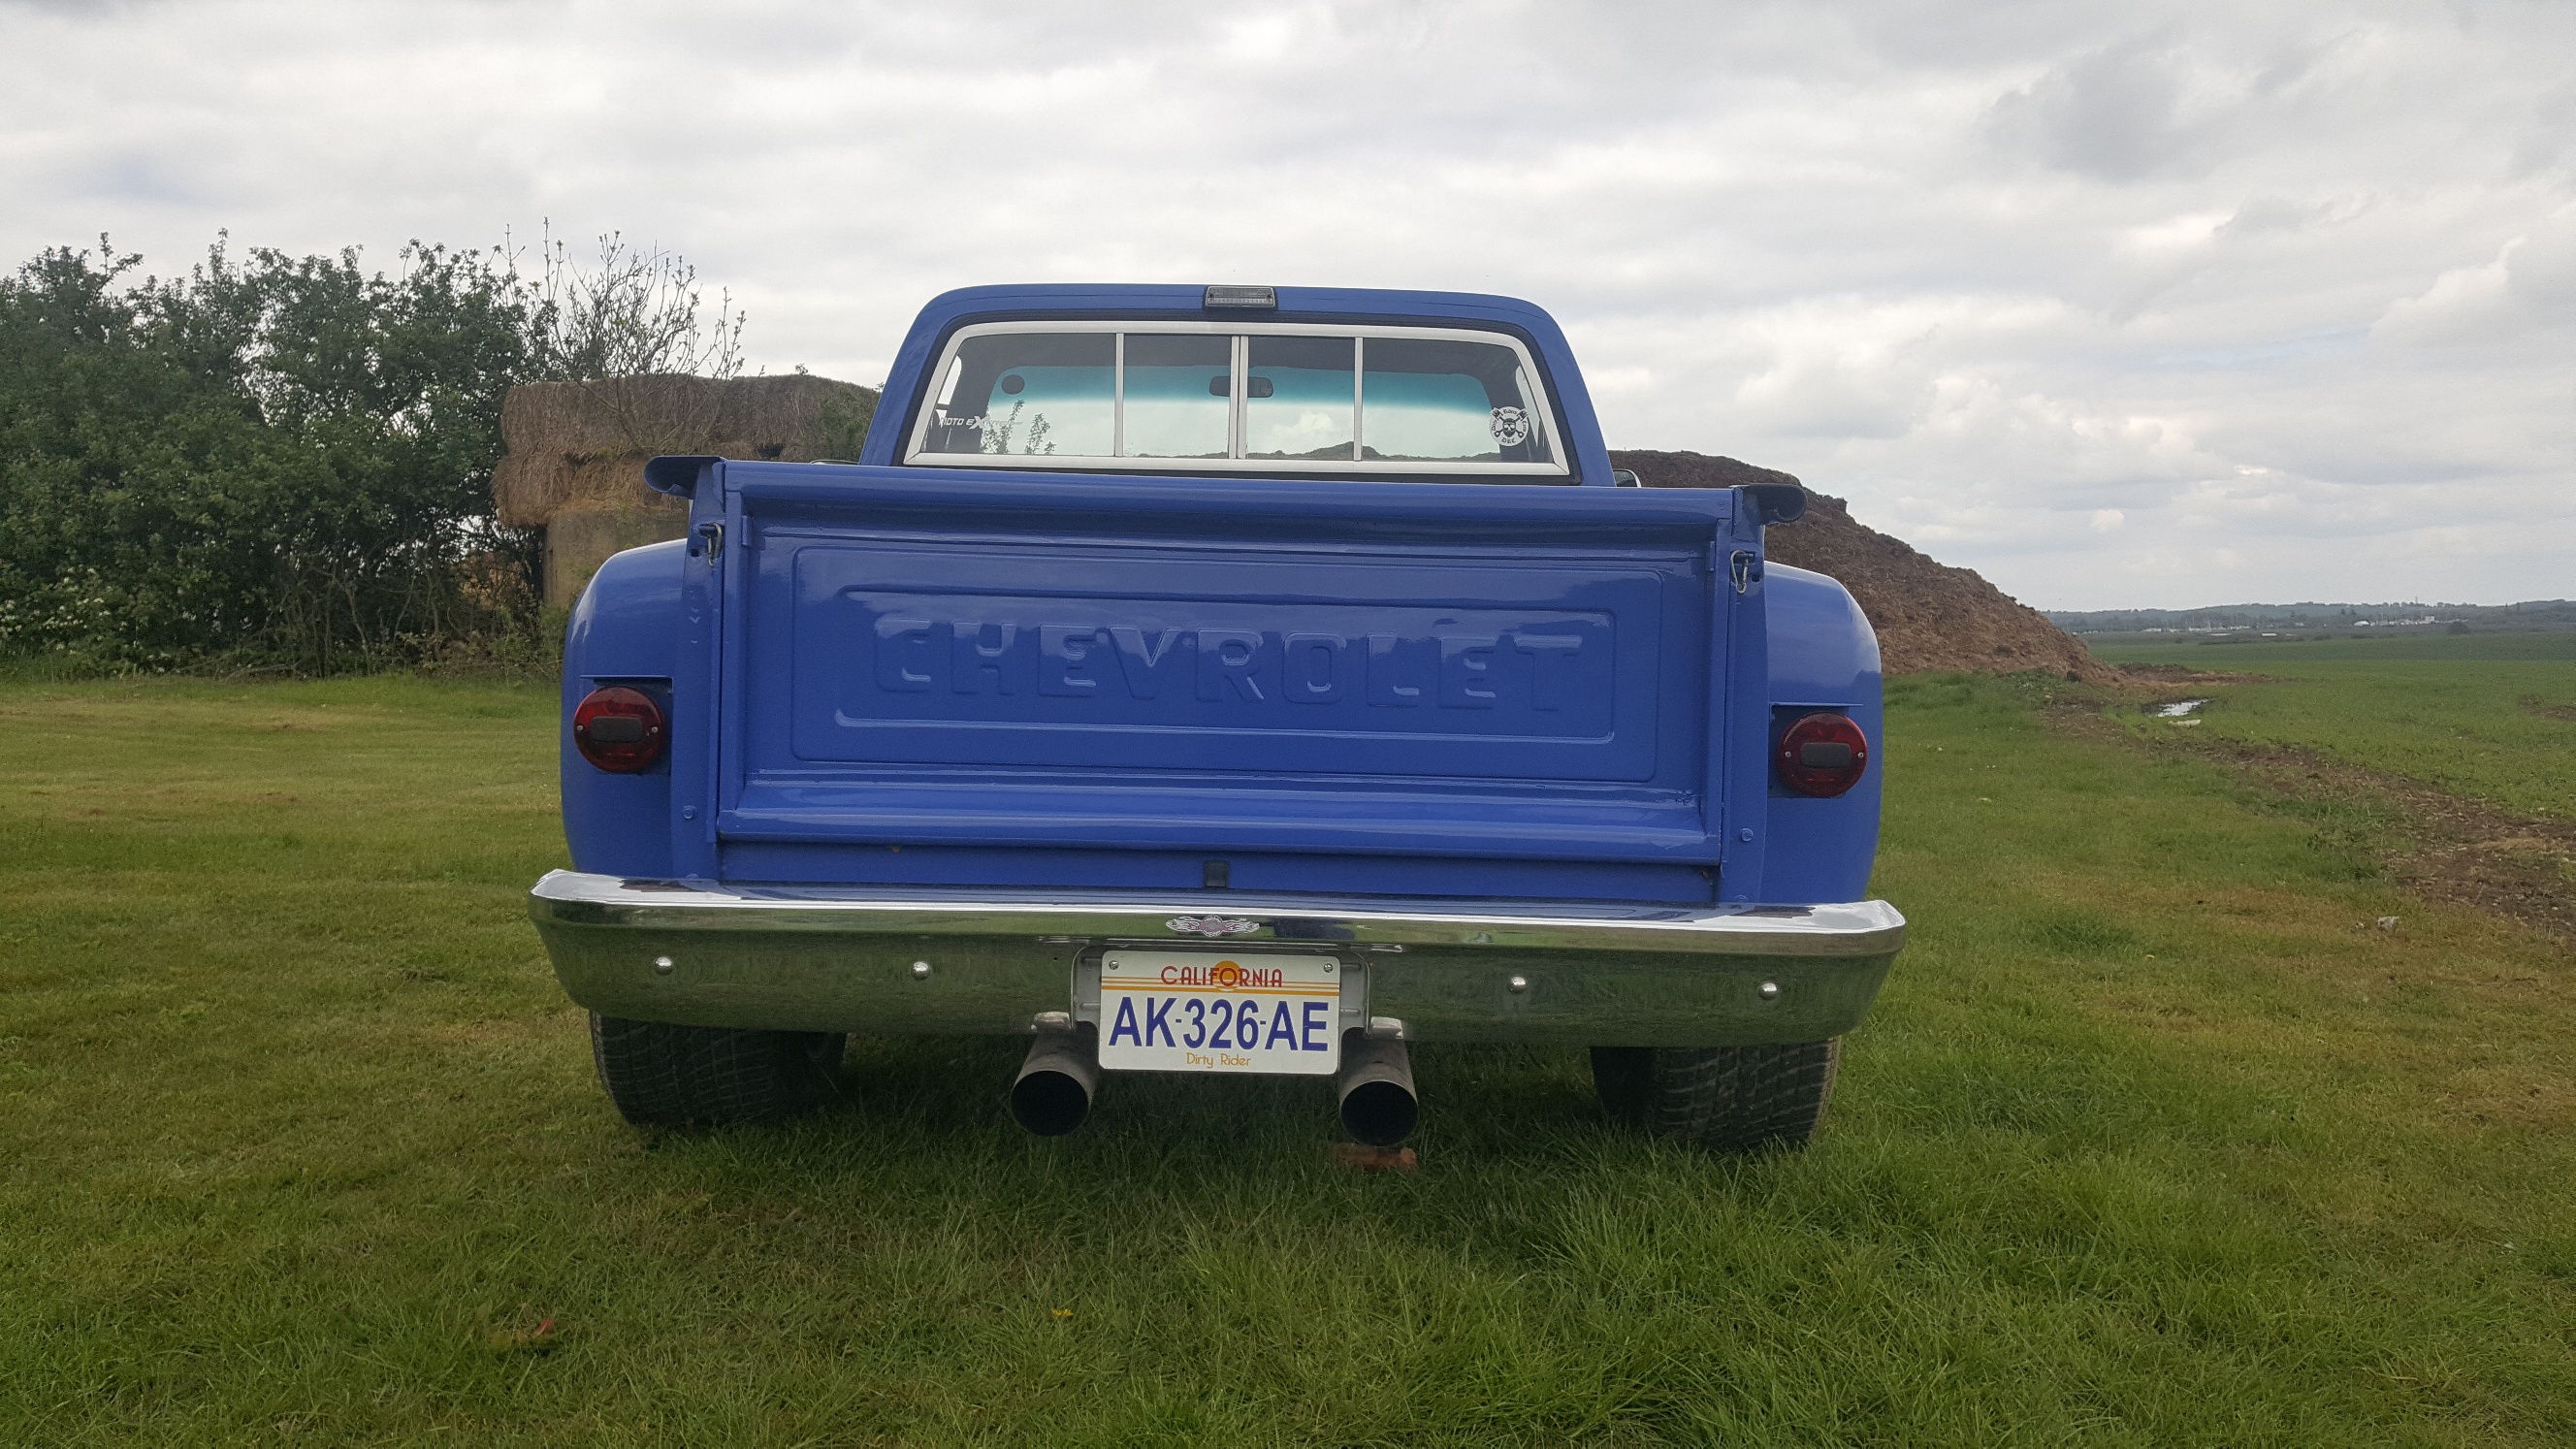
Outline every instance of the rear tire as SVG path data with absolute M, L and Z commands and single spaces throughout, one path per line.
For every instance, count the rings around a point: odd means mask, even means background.
M 1839 1038 L 1810 1043 L 1698 1048 L 1596 1047 L 1590 1050 L 1596 1091 L 1606 1113 L 1615 1120 L 1657 1135 L 1686 1139 L 1716 1151 L 1733 1152 L 1803 1148 L 1825 1116 L 1839 1067 Z
M 806 1112 L 837 1095 L 837 1074 L 847 1043 L 846 1035 L 677 1025 L 614 1018 L 591 1013 L 591 1037 L 599 1079 L 622 1116 L 634 1125 L 709 1126 L 778 1121 Z

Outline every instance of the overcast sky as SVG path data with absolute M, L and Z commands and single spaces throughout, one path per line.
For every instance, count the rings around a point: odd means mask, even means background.
M 0 1 L 0 249 L 10 260 L 107 232 L 160 273 L 183 270 L 216 234 L 304 253 L 357 244 L 385 267 L 412 236 L 462 245 L 610 230 L 680 251 L 748 308 L 753 361 L 875 384 L 918 304 L 951 285 L 1022 280 L 1238 281 L 1486 289 L 1536 300 L 1573 336 L 1613 446 L 1700 449 L 1793 471 L 1862 518 L 2041 607 L 2185 606 L 2255 599 L 2514 601 L 2576 591 L 2576 3 L 1867 4 L 982 3 L 93 3 Z

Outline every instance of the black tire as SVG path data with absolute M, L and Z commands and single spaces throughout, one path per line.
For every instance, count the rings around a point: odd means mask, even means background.
M 777 1121 L 806 1112 L 837 1095 L 837 1074 L 847 1043 L 846 1035 L 677 1025 L 620 1019 L 591 1013 L 591 1036 L 599 1079 L 622 1116 L 635 1125 L 708 1126 Z
M 1812 1043 L 1696 1048 L 1595 1047 L 1590 1051 L 1596 1091 L 1606 1113 L 1613 1119 L 1656 1135 L 1687 1139 L 1716 1151 L 1733 1152 L 1803 1148 L 1825 1116 L 1836 1078 L 1840 1047 L 1837 1038 Z

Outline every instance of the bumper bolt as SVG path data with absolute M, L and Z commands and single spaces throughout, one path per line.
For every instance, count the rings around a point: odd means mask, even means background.
M 1527 978 L 1519 975 L 1514 975 L 1508 979 L 1507 985 L 1510 992 L 1517 994 L 1526 992 L 1529 985 Z
M 660 975 L 669 975 L 675 970 L 675 963 L 669 955 L 655 957 L 652 964 L 655 972 Z
M 925 980 L 931 975 L 932 967 L 927 961 L 915 961 L 910 968 L 912 976 L 917 980 Z
M 1780 993 L 1780 988 L 1776 982 L 1765 981 L 1759 988 L 1759 995 L 1766 1000 L 1776 999 Z

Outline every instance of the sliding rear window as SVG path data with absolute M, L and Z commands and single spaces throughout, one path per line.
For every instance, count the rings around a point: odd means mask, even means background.
M 1343 328 L 1176 323 L 1155 325 L 1003 323 L 961 329 L 938 364 L 935 394 L 916 422 L 905 461 L 951 466 L 1074 467 L 1154 470 L 1567 476 L 1550 406 L 1524 343 L 1505 334 L 1417 328 Z

